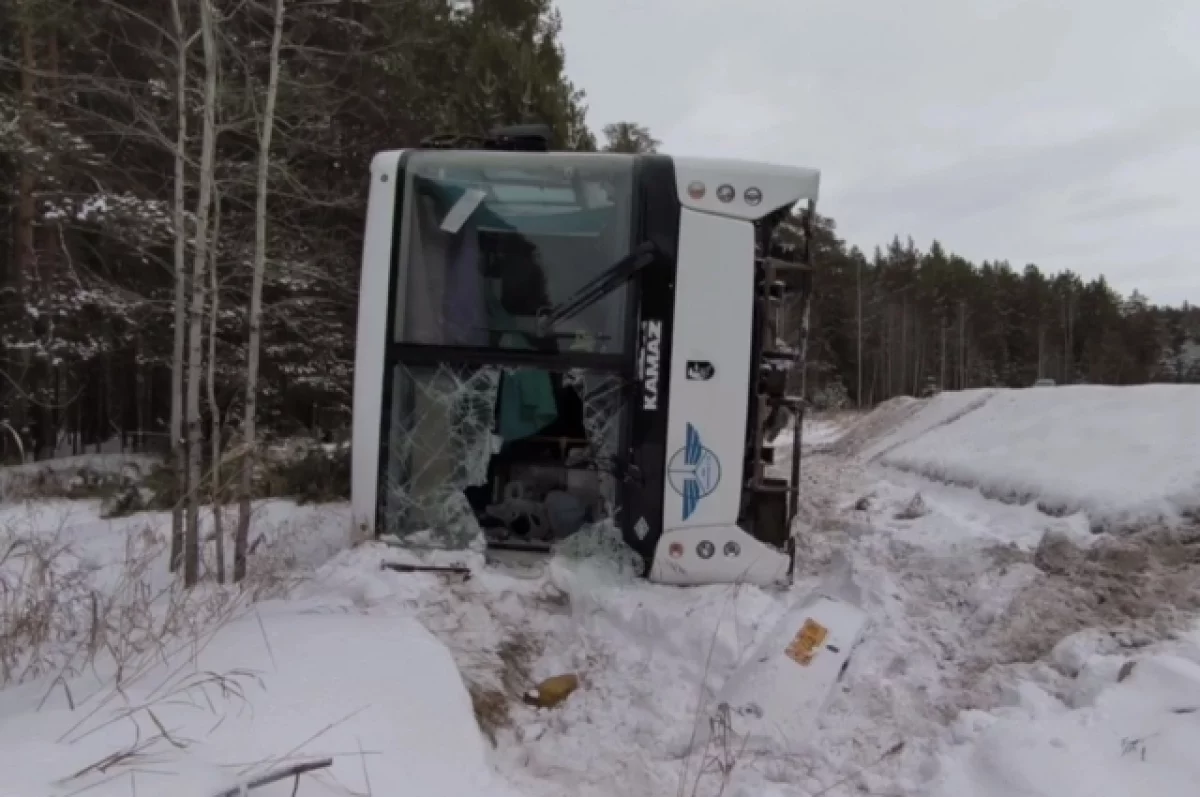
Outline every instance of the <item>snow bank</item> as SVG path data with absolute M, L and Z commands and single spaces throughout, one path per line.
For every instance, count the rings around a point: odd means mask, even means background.
M 1158 521 L 1171 522 L 1200 510 L 1200 387 L 1188 385 L 1149 385 L 1134 387 L 1076 386 L 1013 390 L 977 390 L 945 393 L 920 403 L 917 410 L 865 445 L 861 454 L 884 466 L 907 471 L 932 480 L 975 488 L 991 498 L 1034 504 L 1047 513 L 1062 515 L 1085 511 L 1096 529 L 1107 529 Z
M 70 712 L 61 688 L 40 712 L 20 711 L 21 689 L 2 694 L 0 716 L 22 718 L 0 726 L 0 766 L 6 774 L 0 792 L 11 796 L 65 794 L 86 790 L 97 797 L 138 793 L 207 797 L 242 780 L 296 761 L 333 757 L 333 767 L 306 779 L 299 792 L 306 795 L 367 794 L 373 789 L 432 797 L 512 795 L 490 772 L 469 697 L 447 648 L 411 618 L 308 614 L 266 610 L 259 618 L 242 620 L 220 630 L 194 657 L 188 648 L 142 674 L 118 696 L 110 688 L 80 679 L 66 685 L 83 705 Z M 288 781 L 257 793 L 267 797 L 291 793 L 292 782 Z M 47 791 L 47 783 L 62 778 L 58 789 Z M 107 768 L 88 769 L 108 759 Z
M 1142 794 L 1164 797 L 1191 797 L 1200 781 L 1200 761 L 1195 754 L 1200 737 L 1200 646 L 1192 644 L 1179 655 L 1161 654 L 1124 662 L 1119 657 L 1097 654 L 1085 656 L 1076 683 L 1101 682 L 1091 696 L 1073 710 L 1029 682 L 1015 689 L 1011 706 L 988 713 L 973 711 L 963 713 L 953 728 L 958 744 L 943 761 L 943 772 L 931 797 L 1006 797 L 1019 794 L 1034 797 L 1125 797 Z

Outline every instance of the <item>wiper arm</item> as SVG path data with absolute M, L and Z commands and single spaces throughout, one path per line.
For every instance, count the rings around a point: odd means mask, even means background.
M 659 260 L 663 255 L 662 249 L 651 241 L 640 245 L 629 254 L 606 269 L 564 301 L 552 307 L 544 308 L 538 315 L 538 335 L 545 335 L 558 323 L 573 317 L 594 304 L 633 278 L 639 272 Z

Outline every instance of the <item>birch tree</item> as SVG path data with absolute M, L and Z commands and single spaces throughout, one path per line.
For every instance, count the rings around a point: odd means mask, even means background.
M 184 539 L 184 581 L 186 586 L 194 586 L 199 580 L 200 552 L 199 518 L 200 514 L 199 482 L 202 467 L 200 390 L 202 370 L 205 294 L 205 271 L 207 267 L 211 215 L 215 177 L 217 81 L 219 68 L 215 29 L 216 15 L 212 0 L 200 0 L 200 34 L 204 55 L 204 90 L 203 94 L 201 155 L 199 168 L 190 306 L 188 322 L 188 351 L 186 397 L 187 455 L 187 514 Z
M 16 226 L 14 240 L 13 281 L 18 302 L 29 304 L 29 286 L 33 281 L 36 260 L 35 237 L 36 208 L 35 195 L 35 170 L 30 155 L 35 149 L 35 74 L 38 68 L 35 51 L 35 5 L 29 0 L 25 0 L 16 7 L 19 36 L 19 71 L 20 79 L 18 121 L 21 142 L 26 150 L 18 165 Z M 24 434 L 30 407 L 24 389 L 14 391 L 10 400 L 14 425 L 20 434 Z M 19 370 L 15 383 L 23 386 L 31 364 L 29 349 L 24 347 L 19 354 Z M 21 307 L 22 325 L 29 326 L 25 307 Z
M 183 387 L 186 326 L 187 234 L 185 218 L 187 123 L 187 73 L 190 38 L 186 37 L 180 0 L 170 0 L 176 50 L 176 78 L 175 97 L 177 108 L 177 129 L 174 156 L 174 189 L 172 209 L 172 220 L 174 231 L 174 335 L 171 373 L 170 452 L 180 497 L 189 494 L 186 454 L 183 437 Z M 176 501 L 172 511 L 170 570 L 175 573 L 180 566 L 184 547 L 183 505 Z
M 253 266 L 248 329 L 247 365 L 243 429 L 244 439 L 244 453 L 239 494 L 238 516 L 234 550 L 234 581 L 240 581 L 245 577 L 249 531 L 253 472 L 257 458 L 256 421 L 261 329 L 263 283 L 266 268 L 267 212 L 272 140 L 281 67 L 280 56 L 286 0 L 274 0 L 274 8 L 267 94 L 259 128 Z
M 210 470 L 210 496 L 216 559 L 215 565 L 217 583 L 225 583 L 226 571 L 221 472 L 222 427 L 220 410 L 217 399 L 217 379 L 216 372 L 218 331 L 220 312 L 220 283 L 218 269 L 218 255 L 220 248 L 220 226 L 221 214 L 220 191 L 214 186 L 212 236 L 211 234 L 209 271 L 210 313 L 207 365 L 207 396 L 211 427 L 210 436 L 211 463 Z

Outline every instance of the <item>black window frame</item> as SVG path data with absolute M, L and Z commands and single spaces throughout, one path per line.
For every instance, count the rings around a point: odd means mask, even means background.
M 533 367 L 556 372 L 579 370 L 622 377 L 624 386 L 622 393 L 623 415 L 619 429 L 618 450 L 621 454 L 615 475 L 617 508 L 620 513 L 625 503 L 627 474 L 624 461 L 635 447 L 632 437 L 635 430 L 633 415 L 634 401 L 640 393 L 637 370 L 642 284 L 642 277 L 634 278 L 626 286 L 623 350 L 619 353 L 602 353 L 573 350 L 554 352 L 502 348 L 415 343 L 394 340 L 402 245 L 402 230 L 405 208 L 408 161 L 414 153 L 427 150 L 405 150 L 399 157 L 395 179 L 392 236 L 389 254 L 388 294 L 385 322 L 386 344 L 384 348 L 379 447 L 376 476 L 375 528 L 377 537 L 386 527 L 384 514 L 390 437 L 393 412 L 395 372 L 396 366 L 433 367 L 447 363 L 483 367 Z M 634 196 L 630 206 L 630 250 L 646 238 L 642 195 L 642 157 L 632 156 Z M 675 255 L 673 247 L 670 254 L 671 286 L 674 280 Z M 678 228 L 676 212 L 675 235 Z

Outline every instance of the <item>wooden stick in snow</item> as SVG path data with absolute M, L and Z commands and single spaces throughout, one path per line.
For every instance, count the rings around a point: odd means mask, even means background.
M 331 757 L 317 760 L 297 763 L 271 771 L 243 783 L 231 787 L 217 793 L 212 797 L 238 797 L 250 791 L 294 776 L 298 782 L 301 775 L 314 771 L 330 767 L 333 762 Z

